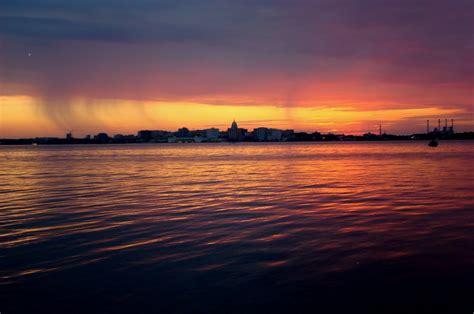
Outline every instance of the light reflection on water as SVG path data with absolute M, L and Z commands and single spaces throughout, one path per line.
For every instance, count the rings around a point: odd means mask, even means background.
M 27 287 L 26 297 L 38 293 L 39 282 L 59 289 L 71 281 L 88 291 L 91 297 L 102 296 L 114 290 L 116 311 L 151 297 L 166 310 L 183 301 L 178 311 L 221 311 L 238 288 L 246 299 L 235 304 L 255 304 L 255 298 L 277 304 L 282 295 L 291 296 L 292 302 L 307 304 L 316 298 L 307 291 L 352 285 L 348 278 L 360 276 L 376 284 L 384 285 L 402 280 L 400 286 L 414 284 L 425 288 L 416 272 L 420 272 L 429 280 L 434 277 L 456 283 L 459 276 L 472 284 L 474 259 L 473 168 L 474 142 L 442 142 L 438 148 L 429 148 L 425 142 L 385 143 L 229 144 L 80 146 L 0 147 L 0 258 L 0 291 L 9 291 L 7 306 L 18 297 L 19 287 Z M 74 302 L 73 288 L 66 288 L 63 295 L 55 290 L 56 298 Z M 229 292 L 221 292 L 222 302 L 210 294 L 222 289 Z M 136 285 L 122 282 L 123 276 L 135 281 Z M 373 279 L 377 271 L 384 279 Z

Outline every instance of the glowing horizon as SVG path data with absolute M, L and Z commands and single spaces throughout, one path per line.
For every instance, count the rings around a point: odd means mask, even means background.
M 104 100 L 95 102 L 93 107 L 90 102 L 78 99 L 69 106 L 66 112 L 58 112 L 54 117 L 44 111 L 44 107 L 35 103 L 35 98 L 24 96 L 0 97 L 2 104 L 2 116 L 4 120 L 0 129 L 0 137 L 11 138 L 46 136 L 63 136 L 66 132 L 73 131 L 76 136 L 106 132 L 113 134 L 136 134 L 137 131 L 145 129 L 166 130 L 173 131 L 181 127 L 187 127 L 191 129 L 201 129 L 215 127 L 226 130 L 235 118 L 241 127 L 251 129 L 262 126 L 310 132 L 317 131 L 327 133 L 361 134 L 370 131 L 376 131 L 380 122 L 385 131 L 394 134 L 409 134 L 425 131 L 425 116 L 443 117 L 456 118 L 456 128 L 469 130 L 471 120 L 463 121 L 461 117 L 463 112 L 458 109 L 442 109 L 433 107 L 412 109 L 358 110 L 343 107 L 317 109 L 308 107 L 248 106 L 216 105 L 188 102 L 143 102 L 120 100 Z M 435 123 L 436 118 L 430 118 Z
M 141 129 L 159 129 L 172 130 L 184 126 L 195 129 L 214 126 L 226 129 L 234 117 L 244 128 L 266 126 L 299 130 L 356 134 L 367 132 L 380 123 L 389 134 L 409 134 L 425 131 L 425 120 L 455 119 L 456 131 L 474 131 L 473 83 L 474 79 L 472 27 L 474 2 L 465 0 L 448 2 L 437 0 L 426 3 L 401 2 L 385 3 L 369 0 L 336 2 L 327 0 L 307 1 L 204 1 L 196 2 L 141 1 L 113 3 L 81 3 L 54 0 L 45 4 L 22 0 L 5 0 L 0 5 L 0 137 L 62 136 L 71 129 L 78 135 L 104 131 L 110 133 L 134 133 Z

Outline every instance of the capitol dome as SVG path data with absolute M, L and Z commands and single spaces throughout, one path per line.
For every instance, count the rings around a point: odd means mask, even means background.
M 234 120 L 231 125 L 231 129 L 237 129 L 238 127 L 238 126 L 235 120 Z

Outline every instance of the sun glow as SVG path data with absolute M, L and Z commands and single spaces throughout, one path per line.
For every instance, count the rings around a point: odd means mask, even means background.
M 381 121 L 387 126 L 392 126 L 402 120 L 418 119 L 416 123 L 425 123 L 418 117 L 429 116 L 452 116 L 460 113 L 458 109 L 443 109 L 432 107 L 411 109 L 363 110 L 352 109 L 346 104 L 330 108 L 285 107 L 266 105 L 251 106 L 235 105 L 216 105 L 194 102 L 171 102 L 120 100 L 106 99 L 92 101 L 78 98 L 62 103 L 46 103 L 33 97 L 22 95 L 18 96 L 1 96 L 1 118 L 0 137 L 62 136 L 66 132 L 72 130 L 77 137 L 98 132 L 133 134 L 142 129 L 150 129 L 173 130 L 185 126 L 191 129 L 215 127 L 225 130 L 233 119 L 237 119 L 240 126 L 250 129 L 261 126 L 310 131 L 350 133 L 363 133 Z

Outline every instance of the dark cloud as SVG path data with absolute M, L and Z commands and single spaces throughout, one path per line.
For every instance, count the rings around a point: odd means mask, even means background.
M 126 40 L 131 38 L 126 29 L 121 29 L 101 24 L 86 23 L 54 18 L 20 17 L 0 17 L 0 24 L 1 32 L 6 35 L 22 37 L 28 37 L 32 39 L 38 38 L 42 40 L 89 40 L 108 41 Z

